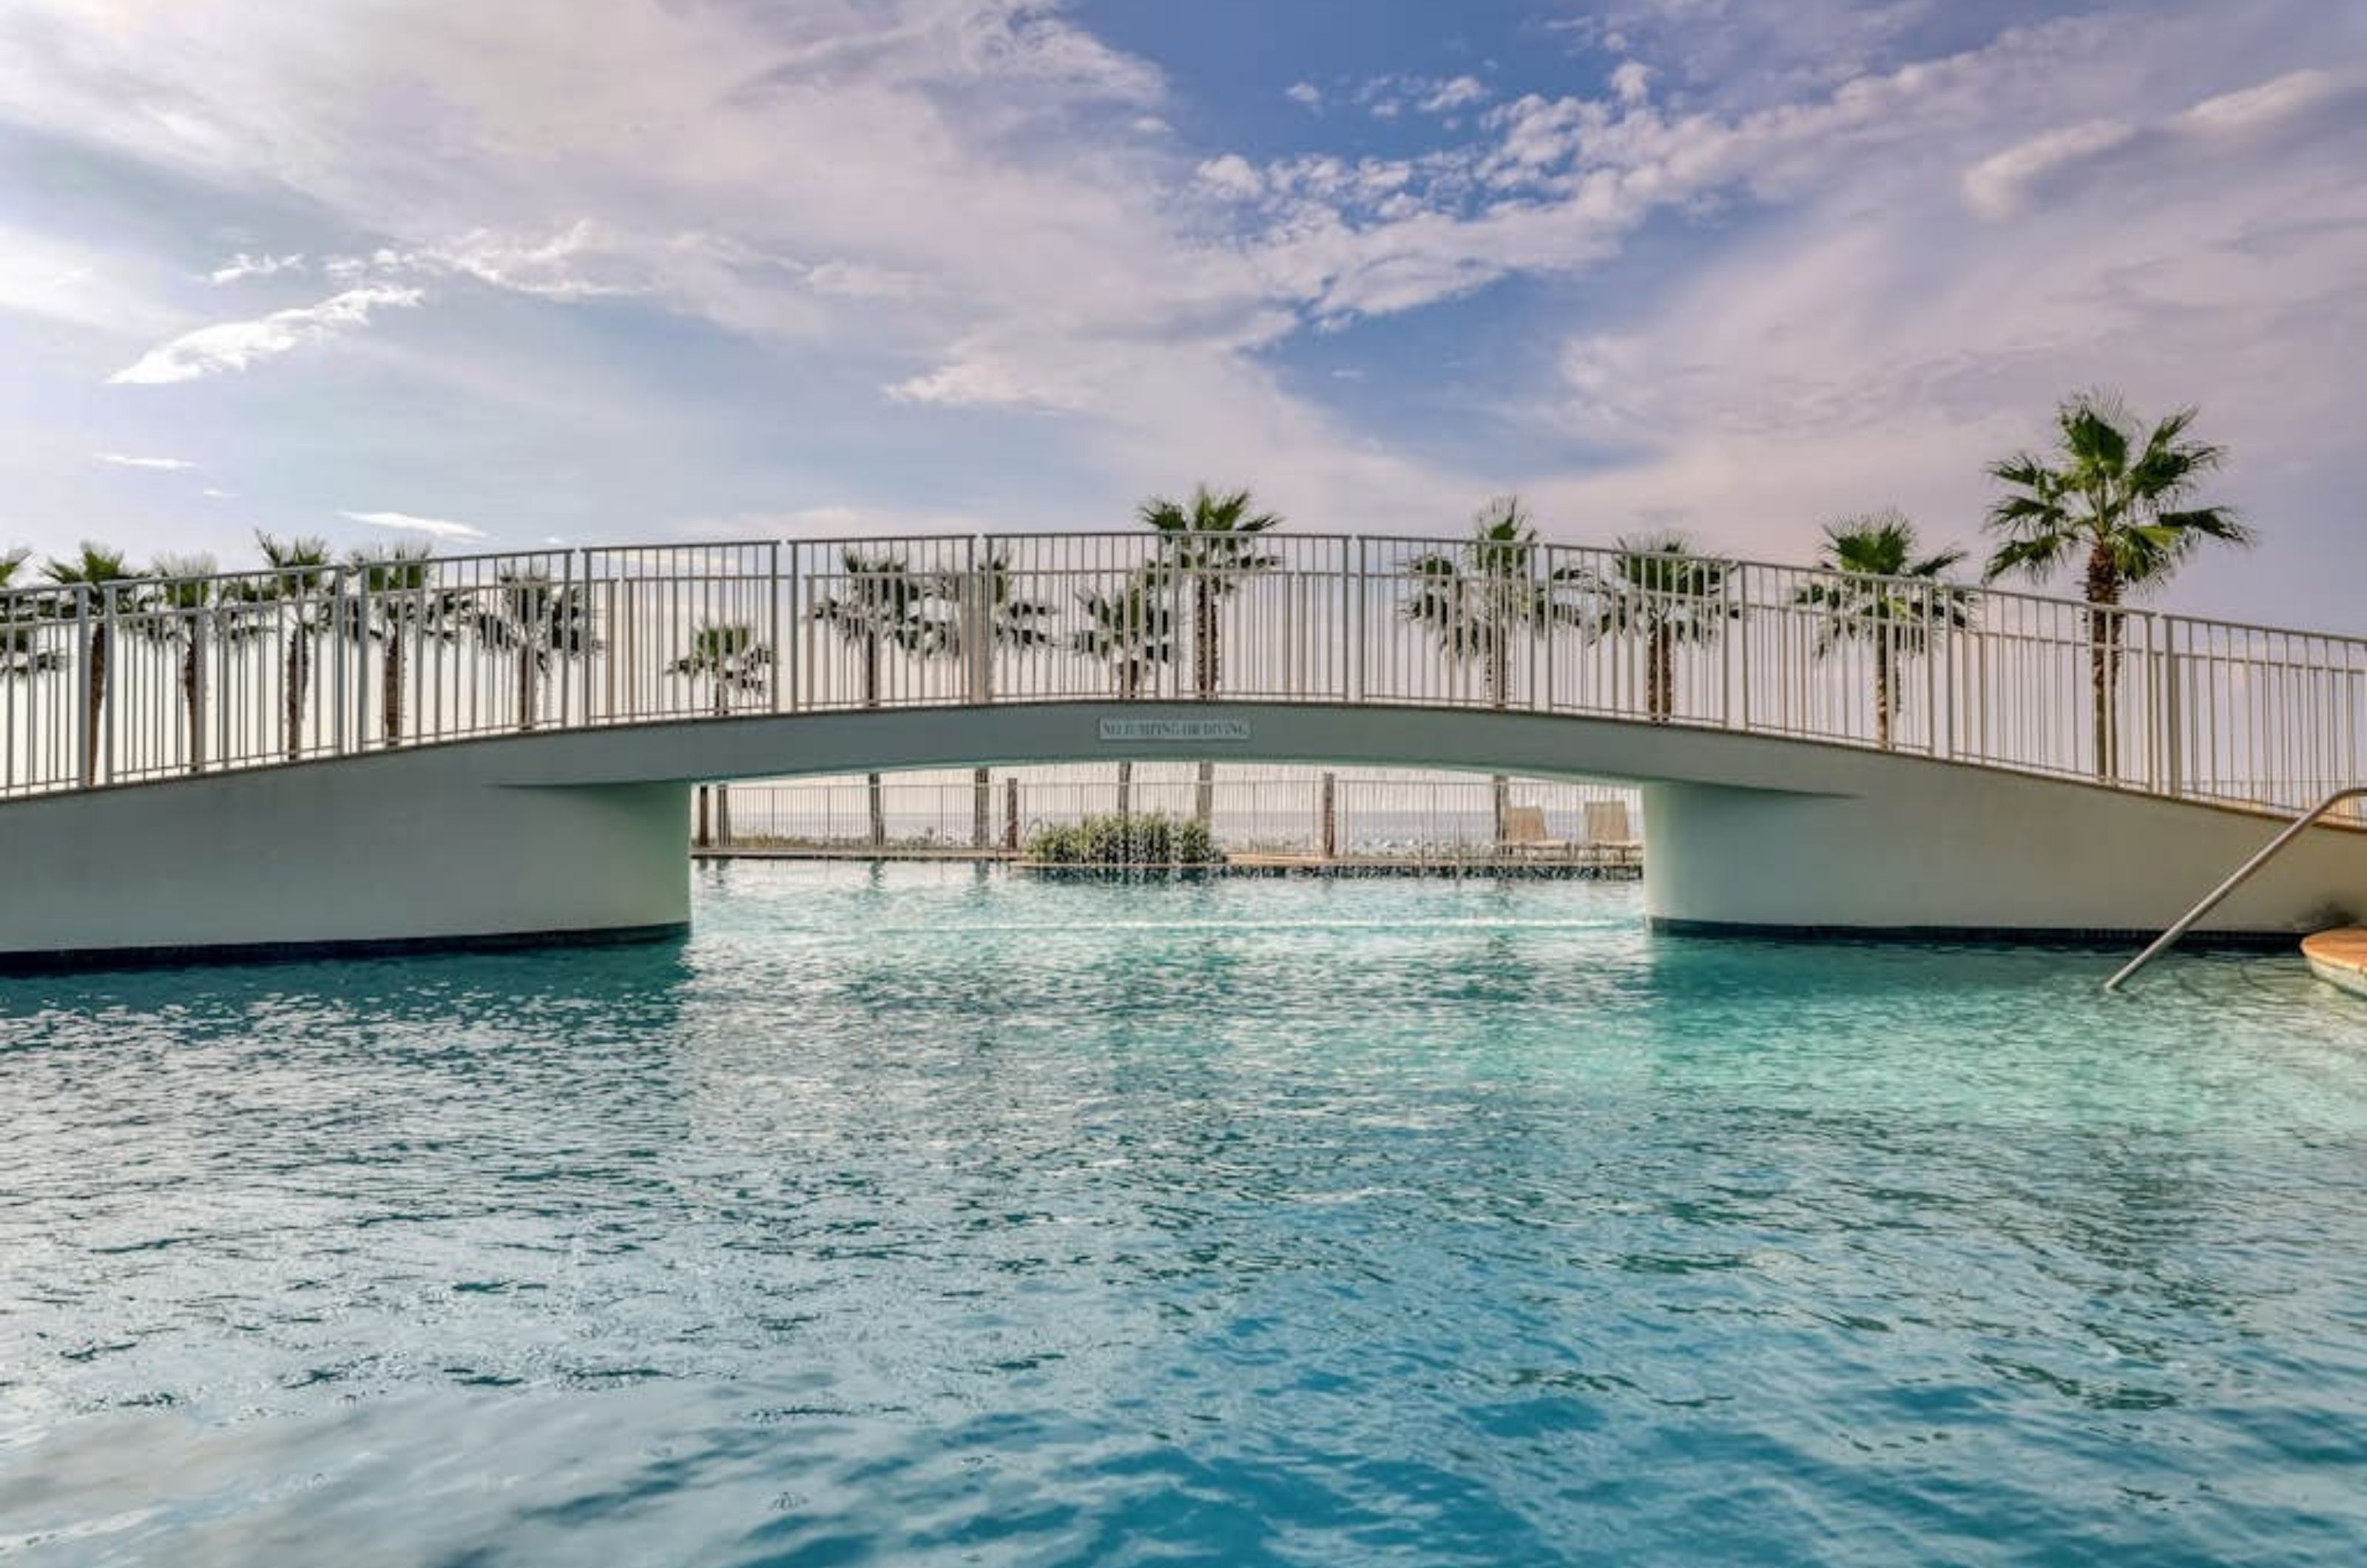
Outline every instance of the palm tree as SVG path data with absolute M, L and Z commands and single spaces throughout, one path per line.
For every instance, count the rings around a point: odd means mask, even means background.
M 84 540 L 74 556 L 47 561 L 44 570 L 52 585 L 85 591 L 91 614 L 85 649 L 86 694 L 85 732 L 89 739 L 84 752 L 81 781 L 85 787 L 95 784 L 108 700 L 110 652 L 108 617 L 102 612 L 111 587 L 134 581 L 122 551 Z M 74 615 L 74 597 L 67 594 L 56 602 L 53 612 L 63 617 Z M 118 601 L 119 609 L 129 607 L 127 601 Z
M 1568 594 L 1581 574 L 1573 567 L 1540 576 L 1535 524 L 1514 495 L 1493 501 L 1474 518 L 1472 540 L 1455 549 L 1423 554 L 1408 566 L 1415 594 L 1402 607 L 1407 619 L 1431 631 L 1451 661 L 1478 660 L 1484 696 L 1488 707 L 1502 710 L 1510 701 L 1512 650 L 1523 633 L 1544 639 L 1557 628 L 1584 625 L 1583 610 Z M 1510 778 L 1500 773 L 1491 777 L 1496 841 L 1504 841 Z
M 504 571 L 499 573 L 491 599 L 471 597 L 464 613 L 465 626 L 482 647 L 515 656 L 516 707 L 519 729 L 529 732 L 537 727 L 542 690 L 555 660 L 585 658 L 600 649 L 590 598 L 582 585 L 556 583 L 546 571 Z
M 1611 570 L 1580 574 L 1594 603 L 1587 625 L 1592 637 L 1628 636 L 1640 637 L 1646 646 L 1647 712 L 1652 723 L 1665 723 L 1673 716 L 1675 653 L 1683 645 L 1714 642 L 1728 620 L 1738 619 L 1742 611 L 1724 598 L 1728 564 L 1698 556 L 1693 542 L 1680 531 L 1618 536 Z
M 19 593 L 0 599 L 0 679 L 28 678 L 63 667 L 63 656 L 40 646 L 38 628 L 43 616 L 39 600 L 28 600 Z M 22 548 L 0 554 L 0 595 L 10 595 L 14 578 L 28 558 L 29 553 Z
M 1110 668 L 1119 699 L 1130 701 L 1140 697 L 1146 681 L 1161 667 L 1173 662 L 1177 656 L 1173 608 L 1157 567 L 1131 574 L 1121 586 L 1110 592 L 1082 592 L 1078 597 L 1086 623 L 1070 633 L 1070 650 Z M 1117 816 L 1129 816 L 1133 764 L 1129 759 L 1117 762 Z
M 1971 624 L 1973 597 L 1967 590 L 1942 585 L 1942 576 L 1963 562 L 1968 552 L 1954 547 L 1920 557 L 1915 525 L 1895 508 L 1829 524 L 1817 565 L 1839 579 L 1804 586 L 1794 597 L 1796 604 L 1820 612 L 1824 621 L 1813 651 L 1819 658 L 1829 657 L 1846 641 L 1870 641 L 1874 649 L 1876 744 L 1886 750 L 1894 746 L 1894 717 L 1901 706 L 1896 679 L 1897 662 L 1927 654 L 1934 625 L 1960 630 Z
M 2224 463 L 2226 449 L 2186 437 L 2199 412 L 2189 406 L 2158 422 L 2138 440 L 2140 427 L 2115 395 L 2092 391 L 2078 395 L 2059 406 L 2054 462 L 2024 451 L 1990 466 L 1988 473 L 2007 491 L 1989 511 L 1988 525 L 2004 539 L 1987 562 L 1985 581 L 2019 573 L 2043 582 L 2068 561 L 2084 555 L 2084 584 L 2090 656 L 2096 766 L 2101 778 L 2117 777 L 2116 705 L 2124 616 L 2118 608 L 2126 591 L 2160 584 L 2205 541 L 2248 546 L 2254 537 L 2230 507 L 2185 505 L 2199 481 Z
M 156 582 L 148 590 L 144 607 L 148 613 L 130 624 L 151 640 L 177 649 L 190 773 L 201 773 L 205 766 L 205 727 L 200 679 L 207 628 L 214 622 L 214 612 L 221 596 L 217 562 L 209 555 L 166 556 L 158 557 L 149 569 Z
M 938 656 L 953 635 L 943 617 L 930 609 L 934 581 L 913 571 L 904 558 L 889 555 L 868 557 L 851 547 L 842 553 L 844 590 L 815 604 L 811 617 L 829 626 L 859 655 L 860 701 L 864 708 L 878 707 L 882 655 L 890 647 L 918 658 Z M 886 839 L 883 782 L 878 773 L 867 774 L 870 843 L 877 849 Z
M 698 626 L 688 651 L 667 666 L 667 672 L 679 677 L 711 682 L 714 716 L 727 716 L 731 711 L 734 694 L 764 694 L 768 689 L 769 673 L 774 659 L 772 649 L 757 639 L 754 631 L 746 623 L 708 623 Z
M 286 633 L 282 699 L 283 750 L 288 761 L 299 760 L 302 751 L 303 721 L 309 700 L 317 640 L 334 629 L 334 611 L 324 593 L 330 583 L 332 559 L 326 541 L 311 536 L 284 541 L 258 529 L 255 542 L 269 569 L 268 574 L 243 579 L 232 586 L 226 597 L 241 611 L 228 622 L 232 637 L 243 638 Z
M 1056 613 L 1051 605 L 1020 597 L 1007 557 L 992 552 L 977 570 L 939 573 L 933 585 L 937 597 L 954 606 L 966 606 L 980 620 L 983 658 L 1001 648 L 1027 649 L 1048 646 L 1057 639 L 1048 623 Z M 982 767 L 973 769 L 973 848 L 984 849 L 990 840 L 992 800 L 991 769 Z M 973 652 L 963 638 L 968 621 L 957 608 L 940 621 L 945 630 L 938 653 L 959 661 Z
M 386 745 L 398 745 L 404 737 L 405 668 L 410 643 L 453 642 L 463 616 L 455 596 L 434 588 L 435 567 L 430 545 L 416 545 L 349 555 L 346 584 L 356 592 L 339 592 L 333 600 L 333 628 L 358 647 L 374 640 L 381 646 L 381 735 Z
M 1200 701 L 1213 700 L 1220 691 L 1221 663 L 1217 605 L 1237 592 L 1244 577 L 1278 569 L 1282 558 L 1258 550 L 1253 537 L 1281 525 L 1280 514 L 1255 511 L 1249 490 L 1213 493 L 1205 484 L 1197 486 L 1188 504 L 1154 497 L 1138 507 L 1138 520 L 1160 535 L 1161 562 L 1177 580 L 1191 583 L 1193 604 L 1194 693 Z M 1195 819 L 1205 828 L 1213 820 L 1214 763 L 1204 760 L 1199 765 L 1195 799 Z
M 761 696 L 767 693 L 774 653 L 745 623 L 707 623 L 697 626 L 689 650 L 667 666 L 668 674 L 711 683 L 715 717 L 729 716 L 735 693 Z M 697 842 L 703 847 L 710 843 L 708 785 L 698 789 Z M 719 791 L 719 814 L 727 842 L 730 837 L 728 795 Z

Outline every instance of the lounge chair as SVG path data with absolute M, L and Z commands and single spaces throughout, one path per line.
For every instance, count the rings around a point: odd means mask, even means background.
M 1617 863 L 1625 863 L 1639 855 L 1643 846 L 1633 829 L 1626 803 L 1621 799 L 1585 802 L 1583 817 L 1584 841 L 1590 850 L 1604 852 Z
M 1543 853 L 1567 854 L 1572 847 L 1568 840 L 1550 839 L 1544 811 L 1541 807 L 1507 807 L 1504 817 L 1503 837 L 1498 847 L 1501 852 L 1512 854 L 1529 855 Z

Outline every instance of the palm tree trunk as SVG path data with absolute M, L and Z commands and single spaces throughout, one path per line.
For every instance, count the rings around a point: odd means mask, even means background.
M 193 611 L 187 642 L 182 652 L 180 676 L 187 737 L 188 772 L 203 773 L 205 765 L 204 728 L 198 680 L 201 652 L 197 624 Z
M 96 784 L 98 758 L 105 747 L 104 725 L 108 709 L 108 639 L 105 625 L 94 622 L 90 629 L 88 660 L 90 673 L 86 716 L 89 745 L 84 759 L 82 783 L 86 786 Z
M 1205 576 L 1195 581 L 1195 694 L 1201 701 L 1211 701 L 1217 695 L 1220 674 L 1220 661 L 1216 600 L 1213 584 Z M 1212 761 L 1202 761 L 1197 766 L 1195 796 L 1195 820 L 1203 828 L 1212 830 L 1215 796 L 1215 766 Z
M 1667 722 L 1673 713 L 1673 635 L 1666 624 L 1655 624 L 1649 632 L 1648 647 L 1648 716 L 1653 723 Z
M 866 632 L 861 639 L 862 704 L 866 709 L 878 707 L 878 685 L 881 665 L 880 637 L 875 632 Z M 875 849 L 883 848 L 887 838 L 883 779 L 878 773 L 866 774 L 868 844 Z
M 1883 750 L 1893 750 L 1894 696 L 1893 653 L 1889 628 L 1884 626 L 1877 627 L 1875 644 L 1875 722 L 1877 744 Z
M 2098 778 L 2109 782 L 2118 776 L 2117 690 L 2120 667 L 2121 614 L 2117 609 L 2123 589 L 2118 570 L 2108 553 L 2100 547 L 2091 552 L 2086 572 L 2094 730 L 2095 766 Z
M 1195 684 L 1196 696 L 1203 701 L 1214 699 L 1219 689 L 1220 660 L 1215 585 L 1205 577 L 1195 579 L 1194 625 L 1195 628 Z
M 532 731 L 537 724 L 536 707 L 538 692 L 538 668 L 533 649 L 522 638 L 519 649 L 517 706 L 520 730 Z
M 400 745 L 404 734 L 404 673 L 405 651 L 399 624 L 388 626 L 381 668 L 382 735 L 388 746 Z
M 289 633 L 286 652 L 283 702 L 283 737 L 286 760 L 296 761 L 301 756 L 303 715 L 308 703 L 311 671 L 309 634 L 300 627 Z
M 1508 705 L 1509 671 L 1509 641 L 1499 626 L 1488 644 L 1483 670 L 1483 695 L 1488 708 L 1500 711 Z M 1492 846 L 1501 853 L 1506 842 L 1510 798 L 1510 779 L 1503 773 L 1491 774 Z

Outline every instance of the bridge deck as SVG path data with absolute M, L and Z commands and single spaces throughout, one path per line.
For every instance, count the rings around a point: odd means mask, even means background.
M 1836 743 L 1979 767 L 2085 780 L 2139 794 L 2292 811 L 2367 772 L 2367 639 L 2118 609 L 1991 589 L 1617 548 L 1302 535 L 1197 541 L 1138 533 L 615 547 L 0 592 L 0 799 L 415 748 L 442 741 L 707 717 L 1095 701 L 1454 707 L 1617 719 Z

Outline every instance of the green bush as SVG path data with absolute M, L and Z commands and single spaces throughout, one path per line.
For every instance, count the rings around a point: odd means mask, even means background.
M 1091 818 L 1072 826 L 1041 828 L 1028 839 L 1025 848 L 1028 860 L 1047 864 L 1109 867 L 1195 865 L 1214 864 L 1222 861 L 1206 827 L 1194 820 L 1174 818 L 1160 814 L 1121 816 L 1113 814 Z

